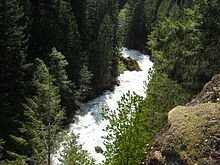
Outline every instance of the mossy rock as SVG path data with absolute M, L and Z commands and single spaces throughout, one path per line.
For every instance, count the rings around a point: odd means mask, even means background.
M 140 66 L 137 61 L 131 58 L 132 57 L 126 57 L 128 58 L 124 57 L 121 56 L 120 59 L 124 64 L 127 70 L 132 71 L 136 70 L 137 71 L 141 71 L 142 70 Z
M 163 155 L 156 158 L 157 164 L 162 165 L 168 164 L 187 165 L 220 165 L 220 98 L 220 74 L 214 76 L 210 82 L 206 83 L 201 92 L 191 101 L 184 106 L 179 106 L 171 110 L 168 114 L 168 123 L 163 129 L 152 141 L 152 145 L 147 150 L 147 154 L 144 156 L 148 159 L 144 164 L 150 165 L 154 165 L 155 159 L 155 155 Z
M 170 150 L 176 153 L 185 163 L 189 165 L 202 164 L 201 162 L 210 162 L 210 164 L 216 163 L 220 160 L 216 159 L 216 157 L 220 156 L 220 152 L 218 151 L 220 146 L 218 139 L 220 135 L 219 133 L 220 129 L 220 104 L 214 103 L 208 103 L 206 104 L 201 104 L 193 107 L 189 107 L 179 106 L 171 110 L 168 115 L 168 122 L 170 125 L 166 139 L 166 142 L 162 151 L 163 155 L 169 154 L 166 150 Z
M 208 103 L 204 104 L 200 104 L 195 106 L 179 106 L 171 110 L 168 115 L 168 124 L 166 128 L 153 140 L 152 145 L 148 151 L 146 156 L 148 160 L 146 161 L 145 165 L 163 165 L 167 164 L 188 165 L 215 165 L 220 164 L 220 104 L 216 103 Z M 155 153 L 162 156 L 155 159 Z

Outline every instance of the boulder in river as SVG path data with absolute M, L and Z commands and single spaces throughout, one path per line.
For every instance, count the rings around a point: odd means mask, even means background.
M 130 57 L 125 57 L 121 56 L 120 59 L 124 64 L 127 70 L 132 71 L 136 70 L 137 71 L 141 71 L 142 69 L 141 70 L 140 66 L 137 61 L 133 59 Z
M 95 149 L 96 152 L 99 153 L 103 153 L 104 151 L 103 150 L 100 146 L 96 146 Z

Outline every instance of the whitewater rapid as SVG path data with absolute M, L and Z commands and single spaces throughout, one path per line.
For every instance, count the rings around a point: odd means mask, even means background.
M 75 117 L 76 119 L 74 123 L 70 125 L 70 130 L 74 132 L 75 134 L 79 134 L 79 143 L 82 143 L 83 149 L 87 150 L 96 161 L 97 164 L 102 162 L 104 160 L 104 156 L 100 153 L 96 153 L 95 148 L 96 146 L 100 146 L 104 151 L 105 149 L 103 142 L 102 136 L 107 134 L 102 130 L 107 126 L 107 121 L 103 121 L 101 114 L 103 108 L 117 109 L 117 100 L 118 102 L 123 94 L 129 91 L 133 91 L 140 95 L 145 96 L 144 87 L 144 82 L 147 82 L 148 74 L 149 70 L 153 65 L 148 56 L 136 50 L 127 50 L 125 47 L 122 51 L 122 55 L 125 57 L 130 57 L 138 61 L 142 71 L 126 71 L 117 78 L 120 82 L 120 86 L 115 87 L 114 91 L 107 91 L 101 96 L 93 100 L 86 103 L 81 107 L 80 114 Z M 60 161 L 55 161 L 54 165 L 61 165 Z

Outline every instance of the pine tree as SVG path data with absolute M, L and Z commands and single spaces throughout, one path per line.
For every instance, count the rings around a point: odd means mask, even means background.
M 58 22 L 54 22 L 59 25 L 61 30 L 61 33 L 59 37 L 59 41 L 64 41 L 60 43 L 59 42 L 54 45 L 58 50 L 62 52 L 69 64 L 66 69 L 67 72 L 70 80 L 75 83 L 78 78 L 81 65 L 82 65 L 81 60 L 82 53 L 81 46 L 80 35 L 78 29 L 78 25 L 76 21 L 76 19 L 72 10 L 73 10 L 69 1 L 65 2 L 60 2 L 61 4 L 62 5 L 58 5 L 60 13 L 59 12 L 59 17 Z M 61 44 L 62 45 L 57 45 L 57 44 Z
M 70 0 L 73 11 L 74 16 L 75 15 L 78 27 L 78 31 L 79 31 L 82 44 L 82 47 L 85 48 L 85 45 L 83 44 L 87 42 L 85 36 L 86 38 L 86 32 L 87 34 L 86 27 L 86 14 L 87 0 Z
M 157 16 L 166 16 L 175 20 L 181 19 L 185 16 L 184 11 L 185 8 L 193 8 L 194 4 L 194 1 L 192 0 L 158 0 L 159 4 L 160 2 L 160 6 L 158 6 L 158 9 Z
M 36 59 L 36 70 L 34 74 L 33 83 L 36 89 L 36 95 L 31 98 L 28 98 L 26 104 L 24 104 L 25 110 L 25 114 L 28 119 L 25 125 L 23 130 L 29 133 L 30 141 L 34 152 L 32 157 L 33 161 L 37 164 L 44 164 L 51 165 L 51 156 L 54 151 L 56 147 L 56 143 L 57 131 L 59 130 L 61 122 L 64 118 L 64 109 L 61 108 L 60 103 L 60 98 L 58 88 L 53 84 L 54 80 L 50 74 L 45 64 L 40 59 Z
M 25 161 L 21 159 L 17 159 L 19 160 L 9 161 L 4 161 L 0 162 L 1 165 L 26 165 Z
M 26 54 L 27 44 L 27 38 L 25 34 L 26 26 L 23 21 L 24 15 L 22 8 L 19 3 L 21 1 L 15 0 L 11 0 L 9 1 L 5 0 L 1 0 L 0 3 L 0 65 L 1 74 L 0 79 L 0 132 L 0 138 L 7 140 L 4 146 L 5 150 L 10 151 L 9 153 L 22 151 L 16 145 L 12 146 L 11 143 L 11 139 L 9 135 L 13 135 L 18 136 L 18 131 L 17 129 L 20 125 L 18 120 L 22 120 L 22 107 L 20 103 L 23 101 L 24 93 L 24 70 Z M 12 158 L 9 154 L 6 158 Z M 4 152 L 4 157 L 6 156 Z
M 33 60 L 38 57 L 46 61 L 52 47 L 56 47 L 57 50 L 62 52 L 69 64 L 67 67 L 67 72 L 70 80 L 74 82 L 76 81 L 78 73 L 80 69 L 81 63 L 80 65 L 81 50 L 80 41 L 80 37 L 76 20 L 71 7 L 70 1 L 57 0 L 51 1 L 44 1 L 40 0 L 40 1 L 32 3 L 33 7 L 33 21 L 31 31 L 32 38 L 31 36 L 30 53 L 32 56 Z
M 88 2 L 87 11 L 87 26 L 88 32 L 87 36 L 88 40 L 89 68 L 92 72 L 93 76 L 92 86 L 94 90 L 98 93 L 102 92 L 103 90 L 111 87 L 115 79 L 118 75 L 118 58 L 121 46 L 120 44 L 120 40 L 118 28 L 118 21 L 117 17 L 118 13 L 118 4 L 116 0 L 109 0 L 107 1 L 100 1 L 99 3 L 90 1 Z
M 119 0 L 119 9 L 122 9 L 125 4 L 126 4 L 127 0 Z
M 148 112 L 146 116 L 147 117 L 147 121 L 145 122 L 149 123 L 147 129 L 151 132 L 151 136 L 155 136 L 155 133 L 159 132 L 167 121 L 167 113 L 173 108 L 179 105 L 183 105 L 187 103 L 191 98 L 192 95 L 179 84 L 178 85 L 177 81 L 170 80 L 166 74 L 158 72 L 154 70 L 154 72 L 150 72 L 150 80 L 146 87 L 146 91 L 147 95 L 144 101 L 144 108 L 148 109 L 147 112 Z
M 1 161 L 3 147 L 2 147 L 4 143 L 4 142 L 1 138 L 0 140 L 0 159 Z
M 111 41 L 113 36 L 111 35 L 113 34 L 112 30 L 113 28 L 112 23 L 109 17 L 110 16 L 106 16 L 102 23 L 100 28 L 98 37 L 96 42 L 97 42 L 96 46 L 97 48 L 93 47 L 93 48 L 95 52 L 92 53 L 93 57 L 92 56 L 91 62 L 93 67 L 92 67 L 94 75 L 93 84 L 95 85 L 95 89 L 100 90 L 101 90 L 110 86 L 111 82 L 111 74 L 110 67 L 112 63 L 112 56 L 113 58 L 112 49 L 112 43 Z M 98 60 L 94 60 L 95 57 Z
M 140 0 L 136 1 L 130 0 L 127 5 L 126 8 L 126 18 L 127 20 L 125 26 L 126 30 L 125 31 L 125 46 L 129 48 L 138 49 L 142 50 L 144 47 L 147 40 L 147 35 L 150 33 L 152 24 L 153 22 L 154 15 L 155 5 L 153 0 L 148 1 L 144 0 Z
M 158 22 L 158 26 L 152 33 L 149 37 L 151 39 L 148 43 L 151 47 L 153 51 L 152 52 L 153 57 L 155 57 L 155 67 L 158 72 L 167 74 L 169 78 L 173 80 L 178 82 L 184 88 L 188 91 L 192 93 L 196 93 L 205 83 L 200 81 L 200 76 L 197 75 L 200 71 L 200 67 L 205 60 L 199 56 L 202 46 L 200 38 L 201 34 L 200 30 L 196 29 L 197 23 L 193 21 L 188 19 L 187 15 L 184 20 L 173 20 L 166 18 L 162 21 Z
M 115 83 L 115 81 L 119 75 L 119 56 L 121 56 L 122 40 L 122 34 L 120 33 L 119 26 L 119 21 L 118 17 L 119 13 L 118 4 L 117 0 L 109 0 L 108 4 L 109 8 L 109 15 L 113 25 L 113 29 L 112 48 L 113 55 L 112 56 L 112 64 L 110 68 L 111 70 L 111 78 L 112 83 Z
M 59 87 L 59 92 L 61 99 L 61 104 L 64 108 L 65 106 L 67 116 L 71 114 L 74 111 L 72 110 L 77 108 L 77 106 L 78 100 L 76 100 L 77 98 L 74 93 L 75 93 L 76 88 L 75 84 L 70 81 L 67 74 L 65 69 L 67 68 L 68 63 L 65 58 L 61 53 L 56 50 L 56 48 L 52 48 L 52 52 L 49 55 L 49 62 L 48 67 L 49 65 L 49 71 L 51 75 L 55 78 L 54 84 Z
M 200 80 L 204 83 L 210 80 L 214 75 L 219 73 L 220 71 L 219 65 L 220 61 L 219 55 L 220 55 L 220 25 L 219 10 L 220 2 L 217 0 L 206 1 L 204 0 L 200 0 L 195 2 L 196 6 L 195 5 L 194 11 L 195 13 L 193 17 L 192 17 L 197 24 L 198 25 L 197 30 L 198 28 L 201 32 L 200 38 L 199 38 L 202 43 L 202 48 L 201 53 L 199 53 L 200 62 L 201 61 L 203 61 L 199 68 L 200 72 L 199 71 Z
M 95 165 L 94 161 L 85 150 L 82 149 L 82 145 L 79 145 L 77 142 L 78 137 L 74 134 L 72 133 L 68 136 L 67 136 L 63 145 L 64 145 L 64 150 L 62 152 L 61 157 L 62 155 L 61 161 L 63 164 L 64 165 Z
M 79 73 L 78 89 L 76 91 L 76 96 L 78 97 L 77 101 L 79 101 L 79 105 L 85 100 L 91 91 L 91 84 L 92 76 L 93 76 L 89 70 L 88 71 L 88 66 L 85 64 L 83 64 Z
M 129 165 L 140 164 L 145 148 L 146 143 L 149 142 L 149 137 L 148 133 L 151 131 L 146 130 L 147 122 L 145 121 L 146 117 L 146 111 L 143 111 L 143 98 L 133 93 L 133 95 L 129 92 L 121 97 L 121 101 L 118 102 L 118 106 L 117 111 L 115 110 L 104 109 L 103 116 L 104 120 L 108 120 L 109 124 L 106 128 L 107 136 L 104 137 L 104 143 L 106 147 L 106 151 L 104 153 L 106 159 L 103 164 L 110 165 Z

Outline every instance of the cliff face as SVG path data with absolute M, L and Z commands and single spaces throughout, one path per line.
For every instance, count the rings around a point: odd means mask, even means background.
M 169 112 L 168 117 L 168 123 L 160 135 L 157 136 L 153 141 L 152 146 L 149 147 L 146 153 L 147 161 L 142 164 L 151 165 L 216 165 L 220 164 L 220 106 L 219 102 L 220 88 L 220 75 L 215 75 L 210 82 L 206 84 L 201 92 L 190 102 L 185 106 L 180 106 L 176 107 Z

